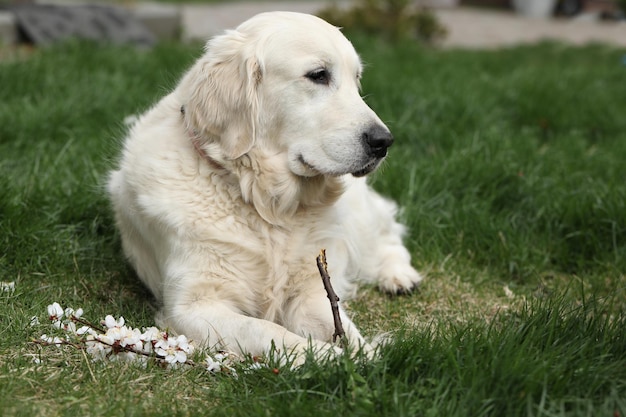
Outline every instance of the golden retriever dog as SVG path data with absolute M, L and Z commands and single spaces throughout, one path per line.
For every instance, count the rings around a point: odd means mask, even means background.
M 376 283 L 382 290 L 394 293 L 410 291 L 421 280 L 401 239 L 405 228 L 395 220 L 396 206 L 369 187 L 364 177 L 379 166 L 393 140 L 390 131 L 359 95 L 362 64 L 351 43 L 335 27 L 314 16 L 287 12 L 262 13 L 208 42 L 204 52 L 171 93 L 138 118 L 128 131 L 118 169 L 109 174 L 108 189 L 125 254 L 137 273 L 162 306 L 157 322 L 207 347 L 257 355 L 267 354 L 273 347 L 299 358 L 310 347 L 323 354 L 341 351 L 330 342 L 335 329 L 330 305 L 315 260 L 321 249 L 326 249 L 329 273 L 340 298 L 354 296 L 358 283 Z M 348 341 L 355 346 L 369 346 L 342 309 L 340 313 Z

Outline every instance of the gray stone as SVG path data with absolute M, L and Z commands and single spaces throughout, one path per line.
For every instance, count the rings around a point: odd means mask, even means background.
M 17 41 L 17 29 L 14 17 L 12 13 L 5 11 L 0 11 L 0 45 L 4 45 L 13 44 Z
M 76 38 L 119 43 L 130 43 L 142 46 L 152 45 L 156 39 L 138 20 L 121 8 L 103 5 L 65 5 L 43 4 L 20 4 L 13 6 L 9 9 L 14 15 L 18 26 L 28 41 L 38 45 L 46 45 L 69 38 Z
M 181 8 L 177 5 L 153 3 L 139 3 L 130 10 L 138 20 L 160 40 L 172 40 L 179 39 L 182 31 L 181 24 Z

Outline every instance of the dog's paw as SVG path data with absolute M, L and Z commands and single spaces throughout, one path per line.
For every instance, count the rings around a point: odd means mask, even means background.
M 292 371 L 302 366 L 307 360 L 322 361 L 343 354 L 343 349 L 330 343 L 328 343 L 313 341 L 312 343 L 302 344 L 295 347 L 287 352 L 281 359 L 281 365 L 289 364 Z
M 374 359 L 377 353 L 377 346 L 372 343 L 365 343 L 361 345 L 358 348 L 355 353 L 361 353 L 365 356 L 364 357 L 370 360 Z
M 421 282 L 424 278 L 409 264 L 399 263 L 390 265 L 381 271 L 379 279 L 379 287 L 381 291 L 393 294 L 407 294 L 414 290 Z
M 352 359 L 362 357 L 368 360 L 374 359 L 377 353 L 377 349 L 375 345 L 363 342 L 357 345 L 352 345 L 346 350 L 330 343 L 320 344 L 303 348 L 297 348 L 291 352 L 287 360 L 290 364 L 290 369 L 294 370 L 302 366 L 308 360 L 312 360 L 322 362 L 348 353 Z

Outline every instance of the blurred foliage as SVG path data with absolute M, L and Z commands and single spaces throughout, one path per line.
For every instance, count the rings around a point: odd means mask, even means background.
M 447 30 L 440 22 L 435 14 L 427 8 L 419 7 L 409 0 L 357 0 L 352 7 L 347 9 L 334 4 L 319 12 L 318 16 L 337 26 L 350 30 L 359 30 L 370 33 L 386 36 L 394 40 L 407 39 L 416 39 L 427 44 L 432 44 L 446 36 Z

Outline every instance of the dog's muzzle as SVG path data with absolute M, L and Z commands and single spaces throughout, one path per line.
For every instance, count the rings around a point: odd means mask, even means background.
M 393 143 L 393 137 L 389 130 L 385 127 L 380 125 L 374 125 L 362 134 L 362 141 L 365 152 L 370 159 L 362 168 L 352 173 L 353 176 L 358 177 L 364 176 L 375 170 L 385 157 L 388 149 Z

